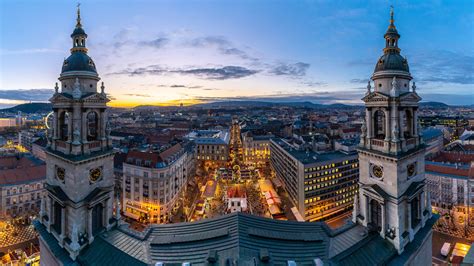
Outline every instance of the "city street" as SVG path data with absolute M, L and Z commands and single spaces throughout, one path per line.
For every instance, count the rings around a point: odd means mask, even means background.
M 434 265 L 444 265 L 448 264 L 449 257 L 451 256 L 452 249 L 457 242 L 465 244 L 471 244 L 473 243 L 468 241 L 464 238 L 462 238 L 456 237 L 438 232 L 437 231 L 433 231 L 432 244 L 432 256 L 433 256 L 432 260 Z M 446 241 L 447 242 L 451 243 L 451 250 L 447 257 L 442 256 L 441 253 L 441 249 L 443 245 Z

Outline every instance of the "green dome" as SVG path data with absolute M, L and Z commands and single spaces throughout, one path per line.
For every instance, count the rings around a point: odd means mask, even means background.
M 71 35 L 71 37 L 73 37 L 77 35 L 86 35 L 87 38 L 87 35 L 83 29 L 82 27 L 76 27 Z
M 92 72 L 96 74 L 97 74 L 96 68 L 94 63 L 92 59 L 85 53 L 80 51 L 76 51 L 71 54 L 64 62 L 62 68 L 62 73 L 66 72 L 75 71 L 85 71 Z
M 386 53 L 380 57 L 375 67 L 375 68 L 374 72 L 381 71 L 389 70 L 393 70 L 404 71 L 409 72 L 409 68 L 407 60 L 397 53 Z

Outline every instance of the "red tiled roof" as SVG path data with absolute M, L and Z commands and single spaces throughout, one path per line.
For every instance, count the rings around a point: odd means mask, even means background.
M 141 165 L 144 165 L 145 161 L 149 161 L 151 162 L 150 167 L 154 167 L 157 163 L 161 161 L 160 156 L 156 153 L 144 152 L 133 150 L 132 150 L 128 152 L 127 157 L 125 163 L 130 163 L 135 165 L 137 160 L 141 160 Z M 131 160 L 132 162 L 129 161 Z
M 238 185 L 236 185 L 232 187 L 227 191 L 228 198 L 246 198 L 246 193 L 242 186 Z
M 6 169 L 0 171 L 0 186 L 17 184 L 22 183 L 27 183 L 32 181 L 46 178 L 46 165 L 35 165 L 26 167 L 11 169 Z
M 181 150 L 182 147 L 179 143 L 175 145 L 160 153 L 160 156 L 163 161 L 165 161 L 169 159 L 169 158 L 177 153 Z
M 453 152 L 448 152 L 442 151 L 440 154 L 430 160 L 437 162 L 442 162 L 461 163 L 469 163 L 473 161 L 474 161 L 474 153 Z
M 469 177 L 470 175 L 474 174 L 474 169 L 473 171 L 471 166 L 471 168 L 457 168 L 452 166 L 448 166 L 429 164 L 427 164 L 429 163 L 425 164 L 425 170 L 427 171 L 434 172 L 442 174 L 454 175 L 461 176 Z

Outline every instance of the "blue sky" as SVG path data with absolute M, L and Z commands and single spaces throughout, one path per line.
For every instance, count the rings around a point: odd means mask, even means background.
M 279 101 L 306 100 L 322 103 L 342 103 L 359 104 L 367 81 L 384 46 L 383 35 L 388 25 L 390 4 L 395 7 L 395 24 L 401 36 L 399 43 L 402 55 L 407 57 L 418 91 L 425 100 L 443 101 L 450 104 L 474 104 L 474 1 L 222 1 L 96 1 L 81 1 L 82 24 L 88 35 L 89 54 L 94 60 L 107 91 L 114 100 L 113 105 L 161 104 L 188 103 L 226 99 L 274 99 Z M 5 0 L 0 2 L 0 107 L 26 101 L 44 101 L 49 98 L 60 71 L 63 59 L 68 56 L 71 45 L 70 35 L 75 25 L 76 1 L 38 1 Z

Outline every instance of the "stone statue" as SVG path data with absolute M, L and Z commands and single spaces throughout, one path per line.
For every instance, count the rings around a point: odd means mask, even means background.
M 115 218 L 118 222 L 121 218 L 121 213 L 120 215 L 121 210 L 121 206 L 120 201 L 118 196 L 117 194 L 116 201 L 116 205 Z
M 70 248 L 74 251 L 78 251 L 80 248 L 78 236 L 78 227 L 76 222 L 74 222 L 72 226 L 71 241 Z
M 393 77 L 392 84 L 391 82 L 392 88 L 390 92 L 390 96 L 393 97 L 398 97 L 399 95 L 398 87 L 396 79 L 396 77 Z
M 58 84 L 56 81 L 55 86 L 55 94 L 57 94 L 59 90 Z
M 80 85 L 79 80 L 77 77 L 74 84 L 74 88 L 72 92 L 73 99 L 80 99 L 82 95 L 82 93 L 80 89 Z
M 398 125 L 395 123 L 392 130 L 392 142 L 398 142 L 399 140 L 398 138 L 399 134 Z
M 414 81 L 412 87 L 412 92 L 415 93 L 416 93 L 416 85 Z
M 76 145 L 80 144 L 80 132 L 78 128 L 75 128 L 73 132 L 73 144 L 77 144 Z
M 111 127 L 109 122 L 107 122 L 106 127 L 106 135 L 109 136 L 110 136 L 111 131 Z
M 367 136 L 366 135 L 367 128 L 366 123 L 364 118 L 363 123 L 361 127 L 361 136 L 363 137 Z
M 371 92 L 371 85 L 370 80 L 369 78 L 367 88 L 366 95 L 369 95 Z
M 46 201 L 45 203 L 46 199 L 44 198 L 41 199 L 40 208 L 40 220 L 46 213 Z
M 104 93 L 105 89 L 104 82 L 102 82 L 101 85 L 101 94 L 104 94 L 105 92 Z

